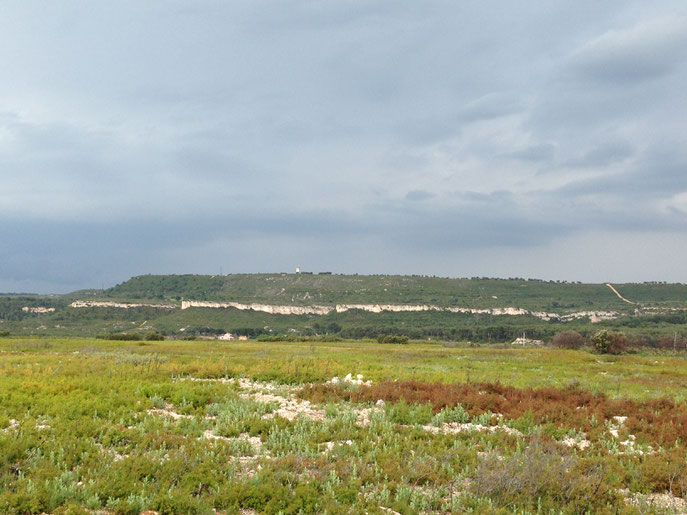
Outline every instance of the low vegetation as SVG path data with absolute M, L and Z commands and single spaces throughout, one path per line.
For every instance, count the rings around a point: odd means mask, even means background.
M 438 344 L 387 345 L 370 341 L 248 342 L 5 338 L 0 341 L 0 513 L 133 513 L 154 510 L 160 513 L 236 513 L 246 509 L 262 513 L 449 513 L 670 513 L 686 509 L 687 488 L 686 408 L 687 365 L 681 353 L 605 355 L 585 350 L 446 347 Z

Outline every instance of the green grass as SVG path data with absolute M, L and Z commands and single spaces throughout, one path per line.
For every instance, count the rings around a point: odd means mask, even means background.
M 459 405 L 434 412 L 431 406 L 389 402 L 383 406 L 340 401 L 308 405 L 320 418 L 287 419 L 277 415 L 281 396 L 299 402 L 295 394 L 303 383 L 321 383 L 335 376 L 362 374 L 376 384 L 389 380 L 452 383 L 492 382 L 534 388 L 572 385 L 620 399 L 645 399 L 667 396 L 682 403 L 687 382 L 687 363 L 682 355 L 599 356 L 582 351 L 498 348 L 453 348 L 435 344 L 381 345 L 370 341 L 273 343 L 205 341 L 119 342 L 86 339 L 4 338 L 0 340 L 0 513 L 75 513 L 106 509 L 113 513 L 136 513 L 153 508 L 161 513 L 233 513 L 250 508 L 265 513 L 381 513 L 380 506 L 404 513 L 478 512 L 563 513 L 595 512 L 637 513 L 622 501 L 621 487 L 637 497 L 669 488 L 679 496 L 687 486 L 682 442 L 649 455 L 621 453 L 622 446 L 607 433 L 608 420 L 592 418 L 581 426 L 549 423 L 528 413 L 515 420 L 502 420 L 488 413 L 467 413 Z M 467 430 L 453 435 L 439 431 L 447 424 L 468 423 L 500 426 L 494 431 Z M 568 436 L 591 441 L 585 452 L 567 448 L 559 443 Z M 246 377 L 259 382 L 243 389 L 225 378 Z M 368 424 L 360 423 L 361 410 L 367 410 Z M 515 493 L 507 488 L 515 483 L 523 486 Z M 648 449 L 646 442 L 637 441 L 638 448 Z
M 378 344 L 372 341 L 349 341 L 328 343 L 300 342 L 225 342 L 214 340 L 146 342 L 112 342 L 84 339 L 17 339 L 0 340 L 0 367 L 4 367 L 11 360 L 30 361 L 32 356 L 47 362 L 60 361 L 62 368 L 76 368 L 103 353 L 138 356 L 141 360 L 163 355 L 166 362 L 157 364 L 158 373 L 172 376 L 225 377 L 244 376 L 259 380 L 274 380 L 284 383 L 296 383 L 328 380 L 335 376 L 359 373 L 374 381 L 414 379 L 422 381 L 447 383 L 470 381 L 500 382 L 519 387 L 565 386 L 575 382 L 585 389 L 614 397 L 643 398 L 667 395 L 677 399 L 684 399 L 687 394 L 687 363 L 685 354 L 644 354 L 616 356 L 601 355 L 580 351 L 481 347 L 477 348 L 451 348 L 440 344 L 418 343 L 407 345 Z

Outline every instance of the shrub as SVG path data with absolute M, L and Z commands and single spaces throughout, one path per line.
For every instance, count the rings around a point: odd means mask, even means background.
M 625 336 L 621 333 L 616 333 L 603 330 L 594 335 L 591 340 L 592 343 L 596 351 L 602 354 L 620 354 L 626 351 L 628 346 Z
M 112 333 L 108 334 L 98 334 L 94 337 L 97 339 L 109 340 L 126 341 L 138 341 L 143 340 L 142 334 L 134 333 Z
M 8 331 L 3 331 L 5 330 L 1 331 L 0 332 L 0 337 L 6 337 L 10 335 L 10 332 Z
M 539 508 L 559 508 L 563 506 L 572 507 L 574 511 L 582 513 L 596 510 L 618 502 L 618 495 L 613 487 L 613 478 L 605 462 L 579 459 L 566 450 L 560 449 L 552 442 L 536 441 L 525 449 L 506 458 L 493 453 L 481 462 L 473 476 L 472 488 L 475 494 L 491 499 L 496 505 L 510 508 L 519 507 L 533 508 L 540 504 Z
M 158 332 L 152 331 L 150 331 L 145 334 L 144 339 L 147 341 L 162 341 L 165 339 L 164 335 Z
M 332 323 L 328 324 L 326 329 L 328 333 L 337 333 L 341 332 L 342 328 L 343 327 L 339 324 L 335 322 L 330 322 Z
M 377 338 L 378 343 L 395 344 L 407 344 L 409 340 L 408 336 L 394 335 L 379 335 Z
M 355 389 L 346 388 L 341 385 L 325 384 L 308 385 L 299 391 L 299 397 L 316 402 L 336 402 L 340 400 L 356 402 L 375 402 L 381 400 L 394 403 L 402 400 L 409 404 L 431 404 L 433 412 L 438 415 L 443 409 L 457 408 L 454 414 L 447 412 L 436 419 L 436 423 L 448 422 L 453 417 L 456 422 L 465 417 L 463 410 L 472 418 L 488 412 L 502 414 L 506 419 L 515 420 L 525 417 L 521 422 L 530 429 L 533 424 L 551 424 L 588 431 L 617 415 L 628 416 L 625 426 L 637 439 L 649 445 L 667 447 L 682 441 L 687 433 L 687 404 L 664 398 L 640 400 L 614 399 L 572 386 L 565 388 L 519 388 L 499 383 L 442 384 L 413 381 L 384 381 L 370 385 L 362 385 Z
M 647 493 L 652 492 L 662 493 L 668 491 L 679 497 L 683 497 L 687 492 L 687 464 L 685 461 L 685 450 L 675 446 L 674 448 L 663 453 L 652 455 L 648 455 L 640 464 L 638 468 L 641 481 L 640 486 L 641 490 Z
M 386 412 L 389 419 L 394 423 L 410 425 L 411 424 L 428 424 L 432 419 L 432 407 L 428 404 L 407 404 L 402 398 L 401 401 L 397 403 L 387 405 Z
M 584 344 L 584 339 L 581 334 L 576 331 L 572 330 L 568 330 L 556 333 L 553 338 L 552 343 L 555 347 L 570 349 L 579 349 Z
M 90 512 L 77 504 L 70 502 L 59 507 L 54 510 L 53 515 L 88 515 Z

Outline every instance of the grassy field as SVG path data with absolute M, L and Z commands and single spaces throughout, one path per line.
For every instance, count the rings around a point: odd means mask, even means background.
M 250 513 L 384 513 L 512 512 L 531 513 L 667 513 L 686 508 L 682 497 L 687 495 L 686 408 L 687 362 L 681 354 L 644 354 L 613 356 L 549 349 L 463 348 L 432 344 L 382 345 L 367 341 L 332 343 L 275 343 L 207 341 L 117 342 L 83 339 L 0 338 L 0 513 L 138 513 L 148 509 L 164 513 Z M 329 382 L 351 374 L 371 383 Z

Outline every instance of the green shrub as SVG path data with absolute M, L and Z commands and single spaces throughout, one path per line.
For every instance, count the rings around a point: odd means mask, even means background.
M 387 404 L 386 411 L 388 417 L 392 422 L 405 425 L 416 424 L 427 424 L 432 420 L 433 414 L 431 404 L 408 404 L 403 400 L 400 402 L 392 404 Z
M 112 333 L 108 334 L 98 334 L 94 337 L 97 339 L 109 340 L 122 341 L 139 341 L 144 339 L 141 334 L 135 333 Z
M 145 334 L 144 339 L 147 341 L 162 341 L 165 339 L 164 335 L 158 332 L 152 331 L 150 331 Z
M 45 502 L 39 498 L 38 494 L 35 490 L 30 492 L 28 489 L 17 492 L 0 491 L 0 513 L 41 513 L 45 506 Z
M 379 335 L 377 338 L 378 343 L 395 344 L 406 344 L 409 342 L 409 338 L 407 336 L 395 335 Z
M 69 502 L 55 509 L 53 513 L 55 515 L 89 515 L 90 512 L 77 504 Z
M 212 512 L 210 507 L 197 498 L 192 497 L 187 494 L 173 492 L 175 493 L 162 494 L 157 498 L 155 502 L 157 510 L 161 515 L 192 514 L 203 514 Z
M 432 418 L 432 423 L 436 426 L 440 426 L 445 423 L 465 423 L 469 422 L 471 417 L 459 403 L 453 408 L 444 408 Z
M 543 441 L 536 441 L 523 450 L 507 457 L 492 453 L 484 458 L 472 476 L 472 489 L 477 496 L 489 498 L 495 505 L 510 508 L 537 509 L 545 512 L 566 507 L 572 512 L 579 513 L 594 512 L 620 502 L 616 489 L 617 479 L 606 461 L 597 458 L 581 459 L 560 449 L 554 443 Z

